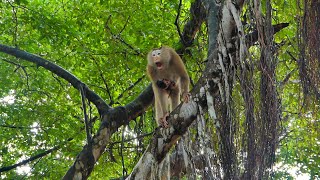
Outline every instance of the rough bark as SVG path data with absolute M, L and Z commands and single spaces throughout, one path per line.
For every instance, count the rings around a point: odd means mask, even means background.
M 299 69 L 299 73 L 303 90 L 305 101 L 305 105 L 311 104 L 308 101 L 314 96 L 320 103 L 320 77 L 319 73 L 320 69 L 320 51 L 318 47 L 320 46 L 320 27 L 319 23 L 320 23 L 319 17 L 320 9 L 320 2 L 316 0 L 312 0 L 310 1 L 304 1 L 304 13 L 302 17 L 300 17 L 298 36 L 299 49 L 300 51 L 298 62 Z M 296 3 L 299 4 L 299 1 Z
M 276 58 L 274 57 L 273 34 L 273 29 L 271 23 L 271 6 L 270 1 L 266 0 L 266 15 L 264 18 L 261 11 L 261 5 L 259 0 L 255 0 L 254 4 L 254 8 L 255 16 L 257 23 L 259 45 L 261 46 L 260 66 L 261 66 L 261 82 L 260 86 L 261 100 L 261 118 L 258 122 L 258 128 L 259 132 L 258 134 L 257 153 L 258 157 L 256 156 L 258 176 L 260 178 L 265 177 L 265 178 L 269 177 L 270 170 L 275 160 L 275 152 L 277 145 L 278 134 L 279 128 L 278 124 L 280 120 L 281 114 L 278 95 L 276 88 L 276 80 L 275 71 L 277 64 Z

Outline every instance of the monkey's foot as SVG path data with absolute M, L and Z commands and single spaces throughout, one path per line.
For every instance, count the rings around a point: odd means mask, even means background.
M 160 125 L 164 128 L 168 128 L 169 126 L 167 119 L 169 117 L 169 113 L 167 113 L 163 116 L 165 117 L 160 118 Z

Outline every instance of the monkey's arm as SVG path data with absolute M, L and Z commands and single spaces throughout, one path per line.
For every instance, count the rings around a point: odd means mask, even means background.
M 181 89 L 181 93 L 183 100 L 183 102 L 187 103 L 188 102 L 190 97 L 189 88 L 190 80 L 188 74 L 187 76 L 187 72 L 186 74 L 180 77 Z
M 182 100 L 185 102 L 188 102 L 189 100 L 189 96 L 190 96 L 189 92 L 189 88 L 190 80 L 184 64 L 183 62 L 177 54 L 177 57 L 173 59 L 173 66 L 176 72 L 180 79 L 180 92 L 182 96 Z
M 156 72 L 152 66 L 148 65 L 147 68 L 147 74 L 151 80 L 152 82 L 157 81 L 156 78 L 157 74 L 156 76 Z

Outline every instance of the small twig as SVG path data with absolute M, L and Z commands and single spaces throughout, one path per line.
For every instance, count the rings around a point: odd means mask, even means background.
M 36 155 L 20 162 L 16 164 L 9 166 L 2 167 L 0 168 L 0 172 L 4 172 L 9 171 L 15 168 L 26 164 L 33 161 L 34 160 L 39 159 L 37 158 L 41 158 L 61 148 L 62 145 L 73 140 L 73 138 L 69 138 L 68 140 L 67 138 L 67 141 L 60 145 L 54 147 L 50 149 L 45 151 L 42 153 Z
M 18 47 L 17 43 L 18 25 L 17 11 L 17 7 L 14 5 L 9 1 L 7 1 L 10 5 L 12 8 L 13 18 L 14 24 L 15 22 L 14 30 L 13 39 L 13 43 L 15 47 Z
M 100 76 L 103 81 L 104 85 L 105 85 L 106 91 L 108 94 L 110 102 L 111 103 L 108 103 L 112 105 L 114 101 L 112 97 L 111 92 L 108 85 L 107 81 L 103 75 L 103 73 L 99 65 L 94 57 L 94 56 L 91 55 L 91 57 L 93 60 L 98 69 L 99 73 Z
M 286 76 L 283 80 L 284 81 L 281 81 L 279 86 L 281 90 L 282 87 L 283 88 L 284 85 L 288 82 L 292 75 L 297 69 L 296 67 L 295 69 L 291 70 Z
M 117 162 L 113 154 L 114 145 L 121 143 L 123 143 L 131 141 L 136 139 L 140 139 L 139 140 L 147 136 L 149 136 L 153 134 L 155 132 L 151 132 L 146 134 L 145 134 L 137 136 L 137 137 L 126 139 L 122 139 L 121 141 L 117 141 L 110 143 L 108 148 L 106 148 L 106 152 L 108 149 L 109 155 L 110 157 L 112 162 Z M 122 149 L 125 149 L 125 147 L 122 147 Z
M 113 38 L 119 41 L 124 44 L 136 53 L 136 55 L 142 55 L 140 51 L 139 50 L 135 48 L 124 40 L 120 35 L 123 30 L 119 31 L 121 32 L 116 35 L 115 32 L 114 34 L 108 24 L 111 18 L 111 16 L 110 14 L 105 24 L 105 27 L 107 31 L 111 34 Z M 127 19 L 127 23 L 128 21 L 130 19 Z M 125 29 L 126 24 L 124 27 Z
M 127 176 L 127 172 L 125 167 L 124 160 L 123 152 L 124 142 L 125 138 L 124 140 L 124 134 L 126 126 L 123 126 L 122 135 L 122 139 L 121 143 L 120 152 L 122 164 L 122 175 L 123 177 Z
M 286 53 L 295 61 L 293 62 L 298 62 L 297 58 L 294 57 L 290 51 L 286 51 Z
M 29 76 L 26 70 L 26 67 L 28 66 L 24 66 L 14 62 L 7 60 L 3 58 L 1 59 L 6 62 L 7 62 L 16 66 L 17 66 L 15 70 L 14 69 L 15 74 L 19 69 L 23 69 L 22 70 L 24 73 L 26 78 L 26 82 L 28 89 L 30 89 L 29 82 Z
M 41 161 L 43 157 L 40 157 L 33 165 L 30 170 L 32 173 L 32 171 L 39 162 Z M 21 179 L 21 180 L 25 179 L 28 175 L 28 173 L 26 173 Z
M 86 98 L 83 86 L 85 85 L 81 84 L 79 88 L 80 94 L 81 92 L 82 105 L 83 113 L 84 117 L 85 127 L 87 138 L 87 143 L 89 147 L 91 144 L 91 136 L 90 132 L 89 128 L 90 129 L 89 125 L 88 116 L 86 112 L 86 104 L 85 100 Z
M 183 37 L 180 29 L 179 22 L 178 23 L 181 11 L 182 1 L 183 0 L 179 0 L 179 3 L 177 15 L 174 23 L 176 25 L 179 36 L 183 44 L 186 45 L 186 44 Z
M 130 17 L 130 15 L 127 19 L 125 24 L 118 34 L 119 35 L 123 32 L 127 25 L 129 21 Z
M 58 77 L 53 73 L 52 72 L 52 77 L 59 83 L 62 88 L 64 87 L 64 86 Z
M 44 127 L 40 127 L 38 126 L 39 127 L 35 127 L 21 126 L 16 126 L 5 124 L 0 124 L 0 127 L 8 128 L 15 129 L 22 129 L 20 130 L 25 129 L 41 129 Z M 52 127 L 47 127 L 50 128 Z
M 122 98 L 125 92 L 129 91 L 130 90 L 134 87 L 140 82 L 142 81 L 142 80 L 145 76 L 145 74 L 141 77 L 135 82 L 121 93 L 117 98 L 118 100 Z
M 94 132 L 93 131 L 92 129 L 93 127 L 92 121 L 93 123 L 92 119 L 93 121 L 92 112 L 92 107 L 90 101 L 87 101 L 89 108 L 89 119 L 90 119 L 88 123 L 89 123 L 90 127 L 90 131 L 91 129 L 90 133 Z M 94 118 L 96 118 L 95 116 Z
M 110 143 L 110 147 L 116 145 L 114 144 L 118 144 L 124 142 L 128 142 L 136 139 L 140 139 L 144 137 L 152 135 L 154 132 L 150 132 L 150 133 L 145 134 L 132 138 L 126 139 L 122 141 L 117 141 Z
M 19 68 L 26 67 L 19 64 L 12 61 L 6 60 L 8 59 L 1 58 L 3 61 L 7 62 L 16 66 L 18 66 L 18 68 Z

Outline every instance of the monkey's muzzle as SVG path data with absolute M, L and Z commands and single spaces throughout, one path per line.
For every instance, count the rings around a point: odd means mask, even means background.
M 162 63 L 160 62 L 155 62 L 155 64 L 160 71 L 163 67 Z

